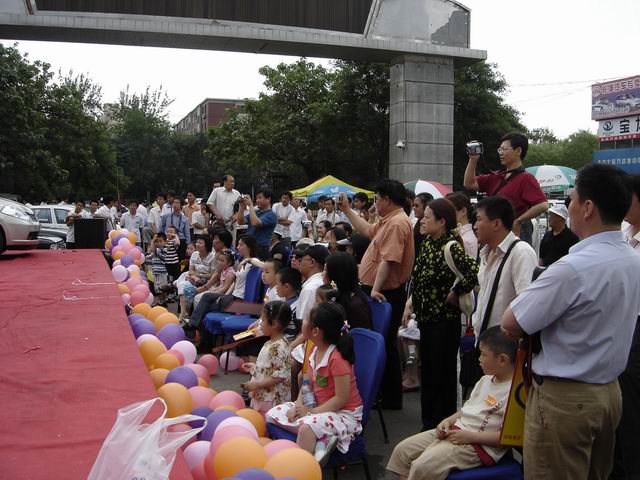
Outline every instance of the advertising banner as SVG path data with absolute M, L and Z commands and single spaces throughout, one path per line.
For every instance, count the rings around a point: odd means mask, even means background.
M 640 114 L 640 75 L 636 76 L 592 85 L 592 120 L 600 120 L 626 116 L 636 114 Z
M 629 173 L 636 174 L 640 174 L 640 148 L 628 148 L 624 149 L 619 149 L 601 150 L 593 152 L 593 162 L 596 163 L 606 164 L 615 166 Z
M 635 115 L 633 116 L 629 116 L 599 121 L 598 136 L 600 141 L 621 140 L 625 139 L 640 138 L 640 115 Z

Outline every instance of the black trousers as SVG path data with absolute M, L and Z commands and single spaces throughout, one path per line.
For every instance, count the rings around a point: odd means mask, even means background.
M 419 323 L 420 334 L 421 378 L 421 402 L 423 430 L 433 429 L 443 420 L 457 411 L 457 356 L 460 340 L 460 326 L 459 319 L 453 320 L 443 319 L 437 322 Z
M 385 344 L 387 358 L 386 365 L 380 388 L 381 404 L 382 408 L 393 409 L 402 409 L 402 401 L 403 397 L 402 384 L 402 377 L 400 359 L 397 343 L 397 332 L 400 325 L 407 298 L 406 285 L 400 287 L 392 290 L 386 290 L 381 292 L 392 306 L 392 316 L 390 325 Z M 370 295 L 372 286 L 362 285 L 363 289 L 367 295 Z
M 614 456 L 614 469 L 609 479 L 624 480 L 640 480 L 640 452 L 638 435 L 640 431 L 640 317 L 639 322 L 636 326 L 631 349 L 626 369 L 618 378 L 622 396 L 622 415 L 620 423 L 616 431 L 616 442 Z

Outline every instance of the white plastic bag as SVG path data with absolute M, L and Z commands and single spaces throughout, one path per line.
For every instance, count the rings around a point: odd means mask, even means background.
M 117 418 L 113 428 L 105 440 L 87 480 L 163 480 L 168 478 L 174 461 L 177 449 L 206 426 L 206 419 L 193 415 L 184 415 L 173 418 L 165 418 L 167 407 L 163 399 L 157 398 L 133 404 L 118 410 Z M 188 422 L 194 420 L 204 420 L 203 426 L 184 432 L 171 432 L 166 429 L 172 425 Z M 160 401 L 165 409 L 162 415 L 151 424 L 142 424 L 143 420 L 154 405 L 156 401 Z

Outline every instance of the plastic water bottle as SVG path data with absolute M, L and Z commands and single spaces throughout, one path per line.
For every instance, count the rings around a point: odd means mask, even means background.
M 302 401 L 304 406 L 312 408 L 316 406 L 316 400 L 314 392 L 308 379 L 304 379 L 302 383 L 301 391 L 302 397 Z

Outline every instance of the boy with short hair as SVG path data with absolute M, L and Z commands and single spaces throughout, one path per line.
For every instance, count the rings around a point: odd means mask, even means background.
M 296 269 L 288 267 L 282 269 L 277 272 L 276 277 L 275 289 L 278 296 L 284 298 L 286 303 L 291 306 L 293 319 L 296 318 L 295 312 L 300 291 L 302 287 L 302 277 L 300 272 Z M 299 329 L 294 320 L 284 331 L 285 337 L 288 341 L 292 341 L 295 337 Z
M 172 280 L 177 280 L 180 275 L 180 267 L 178 250 L 180 245 L 180 240 L 178 236 L 178 229 L 174 226 L 171 225 L 166 228 L 166 246 L 165 263 L 167 271 Z
M 146 256 L 146 260 L 151 262 L 153 278 L 153 282 L 156 300 L 156 304 L 161 305 L 166 304 L 166 299 L 167 291 L 171 289 L 168 277 L 168 272 L 166 267 L 167 243 L 166 233 L 160 232 L 154 236 L 150 245 Z
M 503 334 L 497 325 L 484 331 L 479 338 L 480 362 L 484 375 L 476 384 L 469 399 L 459 411 L 444 420 L 434 429 L 410 437 L 399 443 L 395 448 L 386 469 L 399 475 L 401 479 L 418 480 L 431 480 L 446 479 L 452 469 L 465 469 L 497 463 L 509 448 L 499 447 L 501 425 L 510 391 L 517 349 L 517 342 Z

